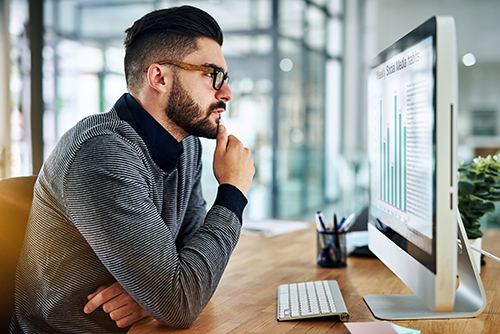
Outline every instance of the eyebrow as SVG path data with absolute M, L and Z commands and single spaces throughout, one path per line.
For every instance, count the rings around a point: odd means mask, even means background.
M 223 68 L 213 63 L 205 63 L 201 66 L 204 66 L 218 69 L 223 70 L 226 74 L 227 72 L 228 71 Z

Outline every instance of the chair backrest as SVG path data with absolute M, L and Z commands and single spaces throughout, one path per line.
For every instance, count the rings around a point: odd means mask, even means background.
M 36 180 L 36 176 L 26 176 L 24 177 L 13 177 L 0 180 L 0 289 L 0 333 L 5 333 L 7 331 L 14 305 L 15 273 L 18 260 L 25 233 L 33 196 L 33 188 Z

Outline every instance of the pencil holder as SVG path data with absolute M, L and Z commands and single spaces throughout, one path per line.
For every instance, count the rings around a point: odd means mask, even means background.
M 346 232 L 323 232 L 317 231 L 317 266 L 320 267 L 335 268 L 339 268 L 346 267 L 346 260 L 347 256 L 346 251 Z

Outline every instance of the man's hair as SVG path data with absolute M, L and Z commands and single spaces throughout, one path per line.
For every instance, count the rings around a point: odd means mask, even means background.
M 222 45 L 223 39 L 221 28 L 212 16 L 200 9 L 190 6 L 182 6 L 152 11 L 141 18 L 125 31 L 127 35 L 124 41 L 125 51 L 124 65 L 128 91 L 138 91 L 144 74 L 142 70 L 155 62 L 166 60 L 182 61 L 185 56 L 197 50 L 197 39 L 201 37 L 207 37 Z

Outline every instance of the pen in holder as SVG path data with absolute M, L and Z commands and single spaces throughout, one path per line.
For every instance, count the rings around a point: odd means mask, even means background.
M 320 267 L 337 268 L 346 267 L 346 232 L 328 231 L 317 231 L 317 266 Z

